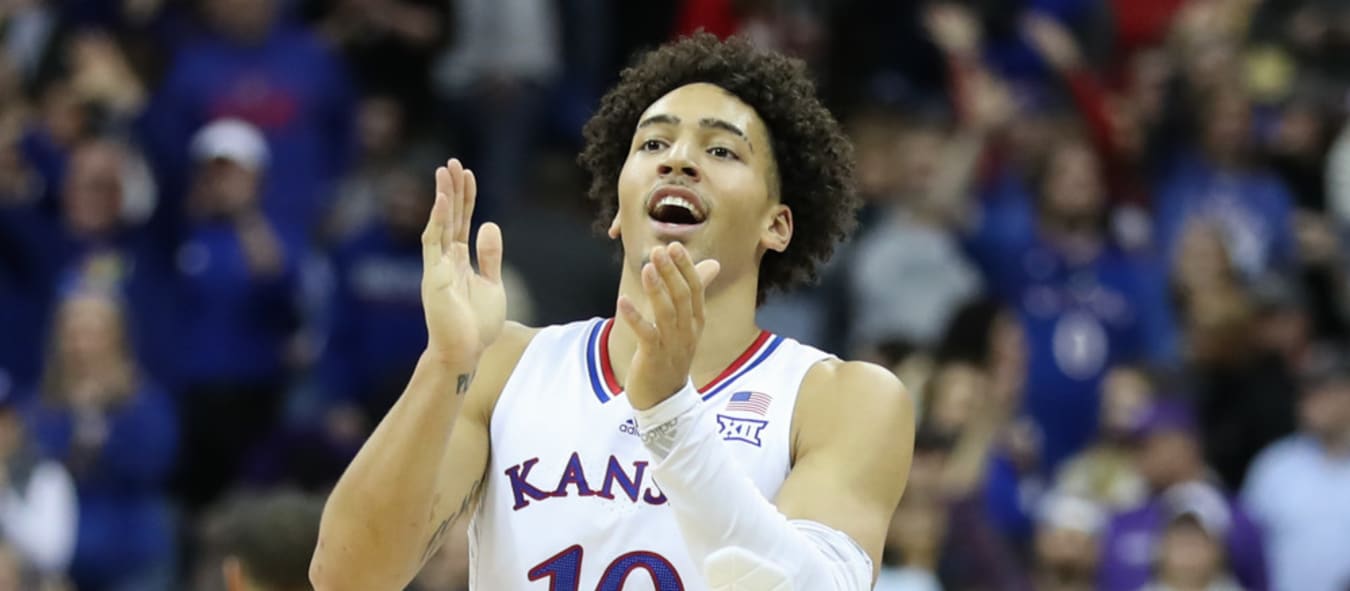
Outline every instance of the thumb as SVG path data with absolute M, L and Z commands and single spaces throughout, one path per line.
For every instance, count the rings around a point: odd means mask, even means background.
M 702 283 L 706 288 L 716 277 L 720 271 L 720 263 L 714 259 L 706 259 L 696 264 L 695 269 L 699 276 Z

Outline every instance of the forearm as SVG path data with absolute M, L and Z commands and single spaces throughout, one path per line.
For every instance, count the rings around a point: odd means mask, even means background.
M 730 561 L 757 561 L 777 570 L 796 590 L 853 591 L 870 587 L 872 566 L 860 548 L 846 536 L 819 523 L 790 520 L 760 493 L 715 435 L 711 425 L 696 419 L 697 413 L 679 411 L 681 393 L 671 400 L 639 415 L 647 446 L 654 456 L 653 474 L 668 499 L 691 555 L 714 587 L 720 589 L 726 576 L 736 578 L 743 569 L 726 564 L 728 552 L 742 554 Z M 675 428 L 662 432 L 671 415 L 678 416 Z
M 320 540 L 310 573 L 320 589 L 401 589 L 413 578 L 421 565 L 429 539 L 436 533 L 437 522 L 426 517 L 436 513 L 439 494 L 455 494 L 461 483 L 441 483 L 442 468 L 453 427 L 475 370 L 467 364 L 450 364 L 424 353 L 403 394 L 380 423 L 335 486 L 324 509 Z

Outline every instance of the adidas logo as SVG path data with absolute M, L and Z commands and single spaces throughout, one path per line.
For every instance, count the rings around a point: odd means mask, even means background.
M 619 431 L 630 435 L 637 436 L 639 435 L 637 426 L 635 420 L 630 418 L 619 426 Z

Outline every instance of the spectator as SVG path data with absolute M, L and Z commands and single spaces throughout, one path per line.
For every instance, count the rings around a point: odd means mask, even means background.
M 193 219 L 177 252 L 180 355 L 176 378 L 184 427 L 184 458 L 177 476 L 177 486 L 190 511 L 202 508 L 234 480 L 252 445 L 273 429 L 287 379 L 286 350 L 297 327 L 295 258 L 262 211 L 260 189 L 265 171 L 275 166 L 257 128 L 237 120 L 222 120 L 203 128 L 194 139 L 192 151 L 197 160 L 193 190 L 189 203 Z
M 426 343 L 426 328 L 421 305 L 421 235 L 435 192 L 427 174 L 404 169 L 388 174 L 378 192 L 383 198 L 383 216 L 340 246 L 334 256 L 335 292 L 332 306 L 331 335 L 321 361 L 324 389 L 335 413 L 355 414 L 363 428 L 346 439 L 358 441 L 380 419 L 401 393 Z
M 1039 591 L 1088 591 L 1093 590 L 1099 554 L 1099 537 L 1105 524 L 1106 517 L 1101 507 L 1089 500 L 1062 493 L 1055 493 L 1045 497 L 1039 513 L 1034 542 L 1033 575 L 1033 587 Z
M 194 133 L 214 119 L 235 118 L 255 125 L 267 138 L 272 173 L 262 188 L 264 210 L 284 241 L 294 248 L 303 245 L 318 222 L 335 183 L 348 164 L 354 150 L 354 96 L 343 65 L 311 32 L 288 23 L 280 13 L 283 3 L 276 0 L 210 0 L 202 4 L 210 32 L 180 49 L 150 104 L 144 122 L 151 153 L 168 195 L 186 195 L 184 171 L 192 170 L 189 146 Z M 181 212 L 186 205 L 181 200 L 166 202 L 172 212 Z
M 521 172 L 529 167 L 529 147 L 536 138 L 546 99 L 562 70 L 561 43 L 556 3 L 539 0 L 464 0 L 454 3 L 455 43 L 442 57 L 433 71 L 441 96 L 451 101 L 458 116 L 457 127 L 463 128 L 478 175 L 479 193 L 475 216 L 501 221 L 510 204 L 518 203 L 525 179 Z
M 1202 502 L 1178 501 L 1184 505 L 1172 509 L 1154 557 L 1155 573 L 1152 581 L 1143 591 L 1238 591 L 1243 589 L 1234 579 L 1227 565 L 1224 539 L 1228 525 L 1222 506 L 1211 506 Z M 1188 508 L 1183 504 L 1196 505 Z
M 1206 220 L 1217 225 L 1235 267 L 1242 277 L 1253 278 L 1269 272 L 1285 272 L 1295 261 L 1296 249 L 1293 220 L 1293 199 L 1281 179 L 1256 162 L 1252 148 L 1251 107 L 1245 94 L 1239 89 L 1224 87 L 1211 90 L 1196 107 L 1199 124 L 1199 154 L 1181 158 L 1172 172 L 1161 182 L 1156 205 L 1156 235 L 1162 252 L 1175 256 L 1184 232 L 1193 220 Z
M 36 446 L 15 405 L 16 394 L 11 392 L 0 399 L 0 537 L 19 558 L 31 565 L 47 580 L 64 577 L 75 548 L 78 509 L 72 477 L 61 463 L 44 456 Z
M 352 67 L 356 80 L 364 91 L 384 94 L 394 97 L 412 120 L 427 121 L 432 117 L 431 88 L 427 74 L 431 68 L 437 51 L 445 40 L 451 4 L 433 0 L 341 0 L 337 2 L 305 2 L 307 8 L 323 10 L 317 26 L 322 35 L 341 49 L 346 62 Z
M 280 492 L 245 498 L 236 501 L 221 519 L 217 534 L 224 558 L 222 568 L 227 591 L 310 591 L 309 564 L 317 542 L 323 500 L 291 492 Z
M 902 123 L 893 115 L 877 114 L 865 120 L 856 134 L 880 135 L 866 140 L 859 156 L 864 168 L 860 171 L 879 209 L 877 221 L 853 243 L 845 272 L 850 301 L 850 341 L 854 347 L 892 340 L 922 347 L 934 346 L 958 304 L 977 296 L 982 288 L 979 273 L 962 251 L 945 205 L 955 200 L 945 192 L 964 192 L 973 171 L 975 150 L 962 144 L 974 141 L 950 136 L 935 123 Z
M 1346 503 L 1346 491 L 1350 491 L 1350 366 L 1341 351 L 1327 353 L 1304 377 L 1298 408 L 1300 432 L 1274 443 L 1259 455 L 1253 464 L 1243 491 L 1243 502 L 1255 521 L 1267 534 L 1267 549 L 1273 590 L 1340 591 L 1350 586 L 1350 559 L 1342 549 L 1350 547 L 1350 504 Z
M 1106 233 L 1105 193 L 1097 156 L 1083 140 L 1074 136 L 1058 139 L 1030 178 L 1037 191 L 1037 219 L 1033 235 L 1006 234 L 993 226 L 995 211 L 985 210 L 985 221 L 971 238 L 973 250 L 998 298 L 1017 309 L 1025 327 L 1029 351 L 1026 410 L 1043 431 L 1045 439 L 1043 470 L 1052 471 L 1065 459 L 1090 444 L 1097 431 L 1099 383 L 1109 368 L 1119 363 L 1167 358 L 1172 348 L 1172 321 L 1159 281 L 1161 274 L 1150 259 L 1129 255 L 1111 242 Z
M 79 503 L 78 537 L 69 574 L 79 589 L 93 591 L 130 589 L 157 591 L 172 590 L 175 553 L 165 482 L 174 461 L 178 434 L 173 409 L 167 394 L 141 372 L 128 345 L 124 314 L 113 296 L 93 289 L 66 296 L 59 305 L 40 397 L 30 416 L 33 433 L 45 452 L 62 459 L 74 477 Z
M 1263 342 L 1256 312 L 1261 304 L 1254 295 L 1270 298 L 1270 291 L 1262 287 L 1255 295 L 1241 280 L 1229 258 L 1217 225 L 1198 219 L 1187 230 L 1174 269 L 1174 285 L 1187 344 L 1187 375 L 1196 394 L 1196 408 L 1203 426 L 1204 456 L 1228 488 L 1238 489 L 1252 459 L 1267 445 L 1294 430 L 1293 402 L 1287 393 L 1294 389 L 1289 368 L 1277 349 L 1282 338 L 1277 329 L 1270 342 Z M 1267 322 L 1267 334 L 1279 325 Z
M 1268 588 L 1262 542 L 1259 531 L 1239 508 L 1208 482 L 1193 417 L 1188 409 L 1179 401 L 1163 400 L 1153 404 L 1139 426 L 1140 448 L 1138 459 L 1140 471 L 1149 486 L 1150 498 L 1138 507 L 1116 514 L 1111 520 L 1103 539 L 1098 588 L 1104 591 L 1134 591 L 1147 583 L 1173 508 L 1173 498 L 1199 497 L 1211 511 L 1229 523 L 1223 536 L 1227 556 L 1238 580 L 1245 590 L 1262 591 Z
M 1133 366 L 1118 366 L 1108 372 L 1102 383 L 1102 404 L 1099 420 L 1101 427 L 1097 440 L 1092 446 L 1068 460 L 1057 475 L 1055 489 L 1094 502 L 1109 511 L 1119 511 L 1133 508 L 1145 500 L 1147 487 L 1136 466 L 1131 437 L 1143 415 L 1154 402 L 1154 386 L 1149 377 L 1141 368 Z
M 362 100 L 357 111 L 358 157 L 337 186 L 337 196 L 324 222 L 323 243 L 329 246 L 346 240 L 378 218 L 382 203 L 379 186 L 389 174 L 408 167 L 410 162 L 420 162 L 429 150 L 419 144 L 415 149 L 412 143 L 409 114 L 393 96 L 373 95 Z M 428 161 L 435 162 L 435 158 L 426 157 Z
M 890 523 L 883 551 L 883 560 L 875 587 L 877 591 L 939 591 L 944 588 L 936 576 L 947 542 L 949 517 L 944 508 L 946 495 L 943 485 L 943 474 L 951 440 L 936 430 L 925 428 L 916 433 L 915 449 L 905 494 Z

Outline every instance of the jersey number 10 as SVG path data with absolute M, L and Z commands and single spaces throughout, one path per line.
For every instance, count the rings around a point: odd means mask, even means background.
M 620 556 L 609 564 L 600 579 L 595 591 L 621 591 L 627 578 L 637 569 L 644 569 L 654 583 L 656 591 L 683 591 L 684 587 L 678 574 L 669 561 L 657 554 L 644 551 L 634 551 Z M 548 591 L 579 591 L 579 584 L 583 550 L 580 545 L 573 545 L 537 565 L 528 572 L 529 581 L 548 579 L 549 583 Z

